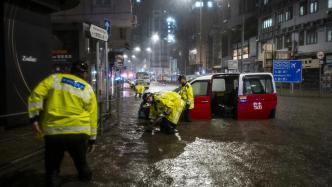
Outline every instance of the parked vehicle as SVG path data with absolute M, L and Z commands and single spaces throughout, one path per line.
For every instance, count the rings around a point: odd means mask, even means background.
M 136 83 L 138 83 L 142 84 L 145 88 L 145 89 L 149 89 L 150 83 L 150 77 L 148 73 L 146 72 L 137 72 L 136 75 Z
M 193 119 L 206 120 L 213 118 L 219 118 L 232 117 L 238 119 L 259 119 L 274 118 L 276 113 L 277 97 L 276 89 L 272 73 L 222 73 L 220 74 L 216 74 L 198 77 L 190 82 L 193 88 L 195 108 L 191 110 L 191 116 Z

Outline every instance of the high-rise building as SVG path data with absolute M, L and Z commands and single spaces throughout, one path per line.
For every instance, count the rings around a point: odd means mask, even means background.
M 259 1 L 259 5 L 258 38 L 258 53 L 265 69 L 270 71 L 272 67 L 272 59 L 298 59 L 303 61 L 303 87 L 319 87 L 319 75 L 321 72 L 322 81 L 324 87 L 332 88 L 332 4 L 332 0 L 305 0 L 301 1 L 269 0 Z M 322 60 L 325 64 L 320 67 L 320 61 L 317 57 L 317 52 L 322 52 L 325 54 Z
M 134 3 L 134 13 L 137 17 L 137 27 L 133 30 L 132 45 L 134 46 L 138 46 L 143 49 L 141 52 L 135 54 L 138 58 L 135 59 L 136 71 L 150 71 L 150 73 L 153 73 L 156 79 L 165 80 L 170 78 L 171 70 L 171 64 L 175 62 L 172 59 L 172 52 L 176 38 L 176 19 L 172 16 L 172 12 L 170 11 L 171 1 L 158 1 L 146 0 L 139 3 Z M 146 50 L 147 48 L 152 49 L 147 51 Z M 133 54 L 135 51 L 133 48 Z M 143 67 L 149 67 L 147 68 L 141 68 Z

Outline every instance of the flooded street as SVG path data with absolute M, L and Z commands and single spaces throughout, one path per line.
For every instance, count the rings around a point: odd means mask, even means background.
M 332 129 L 331 124 L 332 118 L 330 114 L 332 103 L 332 98 L 313 98 L 279 97 L 278 107 L 276 119 L 271 120 L 245 121 L 238 121 L 231 119 L 214 119 L 210 121 L 197 121 L 190 123 L 181 123 L 178 127 L 178 136 L 158 133 L 145 132 L 144 127 L 148 122 L 138 119 L 137 114 L 141 99 L 135 98 L 133 92 L 129 89 L 121 93 L 122 97 L 118 101 L 119 121 L 111 121 L 112 125 L 109 130 L 99 137 L 96 151 L 88 156 L 89 162 L 94 174 L 93 180 L 89 183 L 77 182 L 75 167 L 67 155 L 62 165 L 63 186 L 73 187 L 80 186 L 328 186 L 332 184 Z M 43 186 L 43 162 L 40 161 L 21 171 L 10 179 L 6 186 Z M 175 86 L 155 85 L 150 90 L 171 89 Z
M 98 149 L 91 160 L 95 173 L 95 178 L 92 184 L 98 186 L 230 186 L 326 186 L 332 183 L 331 126 L 332 116 L 328 114 L 332 105 L 332 99 L 311 98 L 279 97 L 279 102 L 277 114 L 277 118 L 273 120 L 249 121 L 236 121 L 232 119 L 215 119 L 211 121 L 205 121 L 189 123 L 183 123 L 178 127 L 179 136 L 171 136 L 157 133 L 153 135 L 144 131 L 144 121 L 140 121 L 137 117 L 137 111 L 140 103 L 139 99 L 132 97 L 126 97 L 121 100 L 121 121 L 101 138 L 98 144 Z

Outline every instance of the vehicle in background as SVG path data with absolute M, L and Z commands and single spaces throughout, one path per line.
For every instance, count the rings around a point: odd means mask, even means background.
M 202 120 L 202 119 L 221 118 L 232 117 L 238 119 L 259 119 L 274 118 L 276 113 L 277 100 L 277 96 L 275 84 L 272 73 L 222 73 L 220 74 L 216 74 L 199 77 L 190 81 L 193 89 L 195 106 L 190 112 L 192 118 Z
M 145 88 L 145 89 L 149 89 L 150 83 L 150 77 L 148 73 L 146 72 L 137 72 L 136 75 L 136 83 L 138 83 L 142 84 Z

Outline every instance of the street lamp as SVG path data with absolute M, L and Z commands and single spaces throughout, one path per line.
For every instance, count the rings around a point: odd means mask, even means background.
M 152 51 L 151 47 L 147 47 L 146 50 L 146 52 L 151 53 Z
M 210 8 L 214 7 L 213 6 L 213 2 L 212 1 L 208 1 L 207 3 L 207 7 Z
M 136 52 L 140 52 L 141 50 L 142 49 L 138 46 L 134 48 L 135 53 Z
M 158 34 L 159 33 L 154 33 L 151 38 L 154 43 L 155 43 L 160 40 L 160 38 Z
M 137 57 L 134 55 L 132 55 L 132 59 L 135 59 Z
M 199 8 L 204 6 L 204 3 L 201 1 L 196 1 L 195 4 L 195 8 Z
M 148 56 L 149 58 L 149 74 L 151 80 L 151 55 L 152 51 L 151 47 L 147 47 L 146 50 L 146 52 L 150 55 Z

